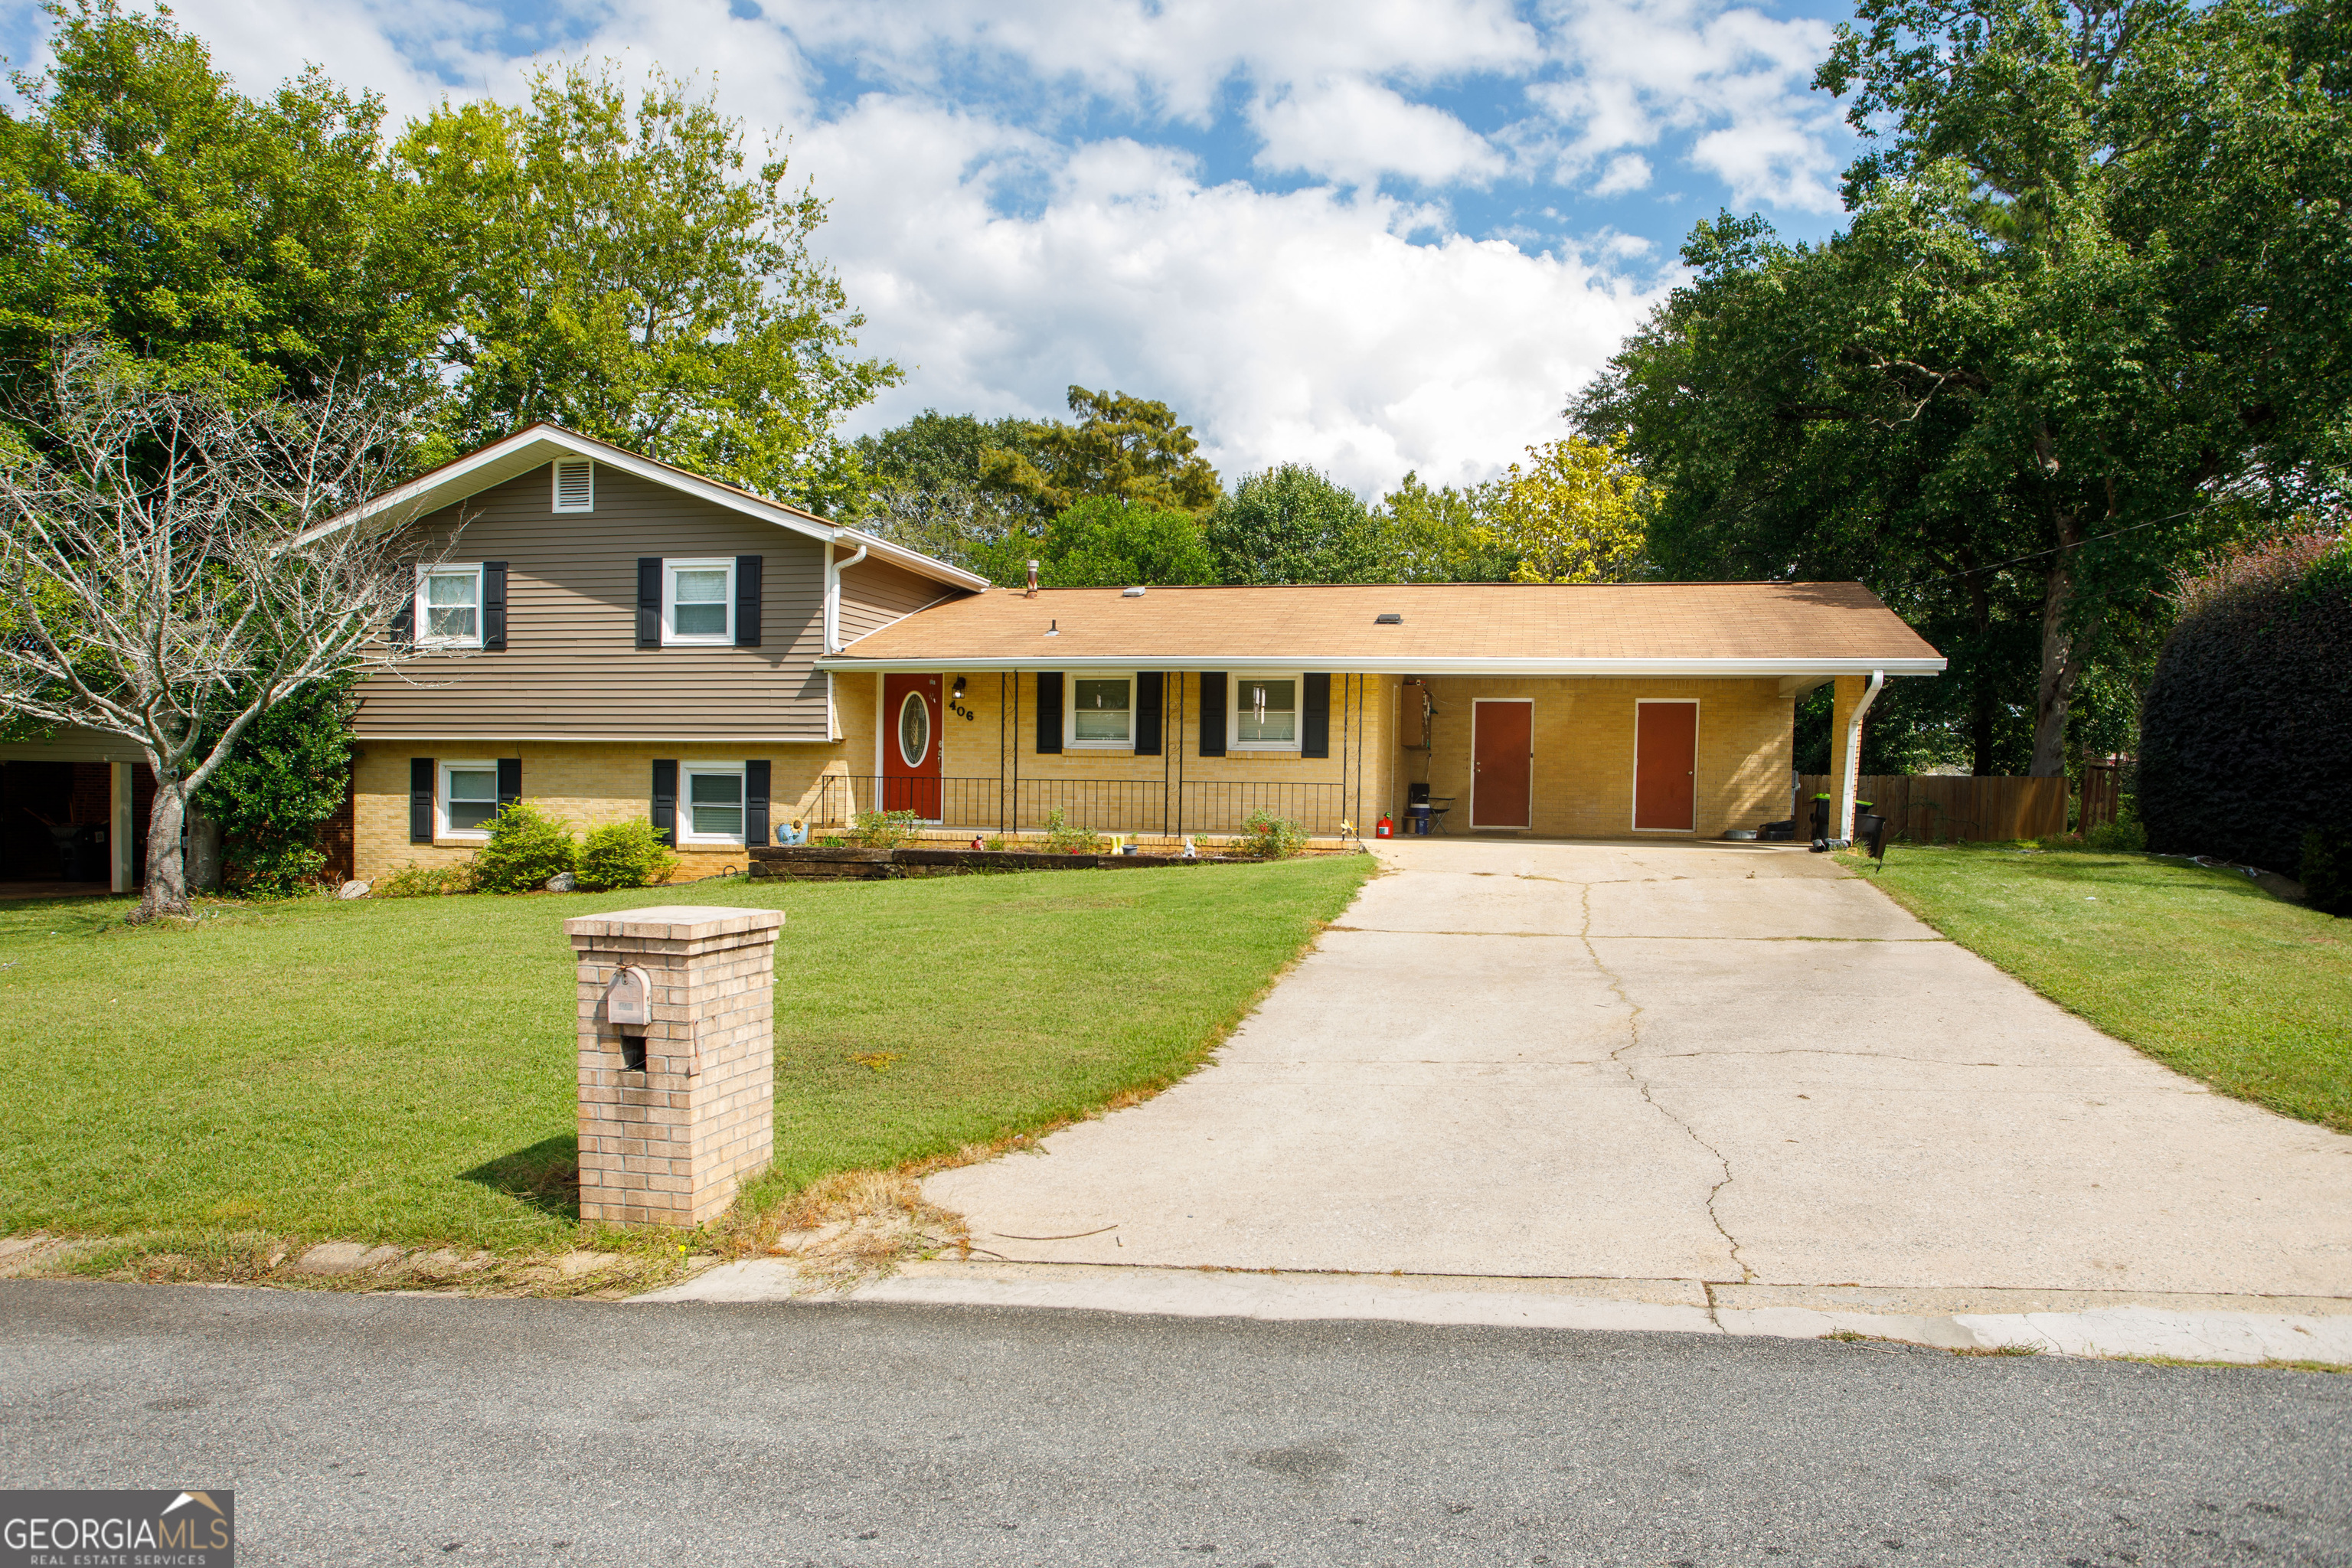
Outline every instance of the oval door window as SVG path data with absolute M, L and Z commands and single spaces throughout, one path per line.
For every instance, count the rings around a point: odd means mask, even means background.
M 904 763 L 909 769 L 921 766 L 928 753 L 929 740 L 930 722 L 927 700 L 921 692 L 909 692 L 903 701 L 898 726 L 898 744 Z

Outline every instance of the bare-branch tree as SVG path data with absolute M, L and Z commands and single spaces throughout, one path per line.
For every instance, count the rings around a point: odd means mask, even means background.
M 414 656 L 384 635 L 388 621 L 413 593 L 420 550 L 405 518 L 377 516 L 365 527 L 322 526 L 396 479 L 405 418 L 338 385 L 308 402 L 234 401 L 206 393 L 164 389 L 89 344 L 74 344 L 58 353 L 37 412 L 19 414 L 26 445 L 0 454 L 0 702 L 37 721 L 85 727 L 129 738 L 142 749 L 156 778 L 139 921 L 189 910 L 180 839 L 190 796 L 215 771 L 250 723 L 274 703 L 320 682 Z

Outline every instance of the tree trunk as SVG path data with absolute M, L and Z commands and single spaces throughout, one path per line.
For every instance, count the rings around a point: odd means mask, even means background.
M 147 837 L 145 885 L 140 904 L 128 919 L 136 923 L 165 916 L 186 917 L 191 910 L 185 884 L 181 839 L 186 807 L 186 786 L 184 780 L 158 777 Z
M 2081 674 L 2084 653 L 2068 622 L 2073 595 L 2072 564 L 2079 533 L 2069 519 L 2060 519 L 2062 549 L 2047 577 L 2042 618 L 2041 662 L 2032 773 L 2032 777 L 2061 776 L 2064 773 L 2064 748 L 2072 693 Z

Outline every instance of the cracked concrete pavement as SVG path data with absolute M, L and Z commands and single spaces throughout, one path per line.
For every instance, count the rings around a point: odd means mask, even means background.
M 1433 839 L 1384 845 L 1386 868 L 1204 1069 L 1150 1102 L 1057 1132 L 1041 1149 L 932 1176 L 925 1195 L 965 1215 L 986 1255 L 1022 1262 L 1688 1283 L 1709 1295 L 1774 1289 L 2074 1293 L 2075 1303 L 2187 1305 L 2194 1296 L 2352 1298 L 2352 1140 L 2213 1093 L 2115 1041 L 1932 931 L 1832 862 L 1782 846 L 1531 843 Z

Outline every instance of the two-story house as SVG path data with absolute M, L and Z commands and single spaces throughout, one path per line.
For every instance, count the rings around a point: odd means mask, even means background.
M 1861 716 L 1888 677 L 1934 675 L 1945 661 L 1859 584 L 1451 584 L 1047 589 L 994 586 L 956 567 L 795 509 L 543 424 L 424 475 L 343 521 L 420 517 L 436 548 L 389 635 L 422 656 L 363 685 L 354 789 L 354 869 L 362 879 L 470 855 L 502 802 L 528 799 L 580 827 L 646 817 L 675 843 L 688 878 L 732 865 L 795 824 L 819 833 L 869 809 L 903 810 L 959 837 L 1037 832 L 1050 819 L 1149 838 L 1234 833 L 1262 809 L 1329 837 L 1428 818 L 1441 832 L 1600 837 L 1708 837 L 1790 816 L 1792 703 L 1816 686 L 1837 683 L 1835 766 L 1850 800 Z

